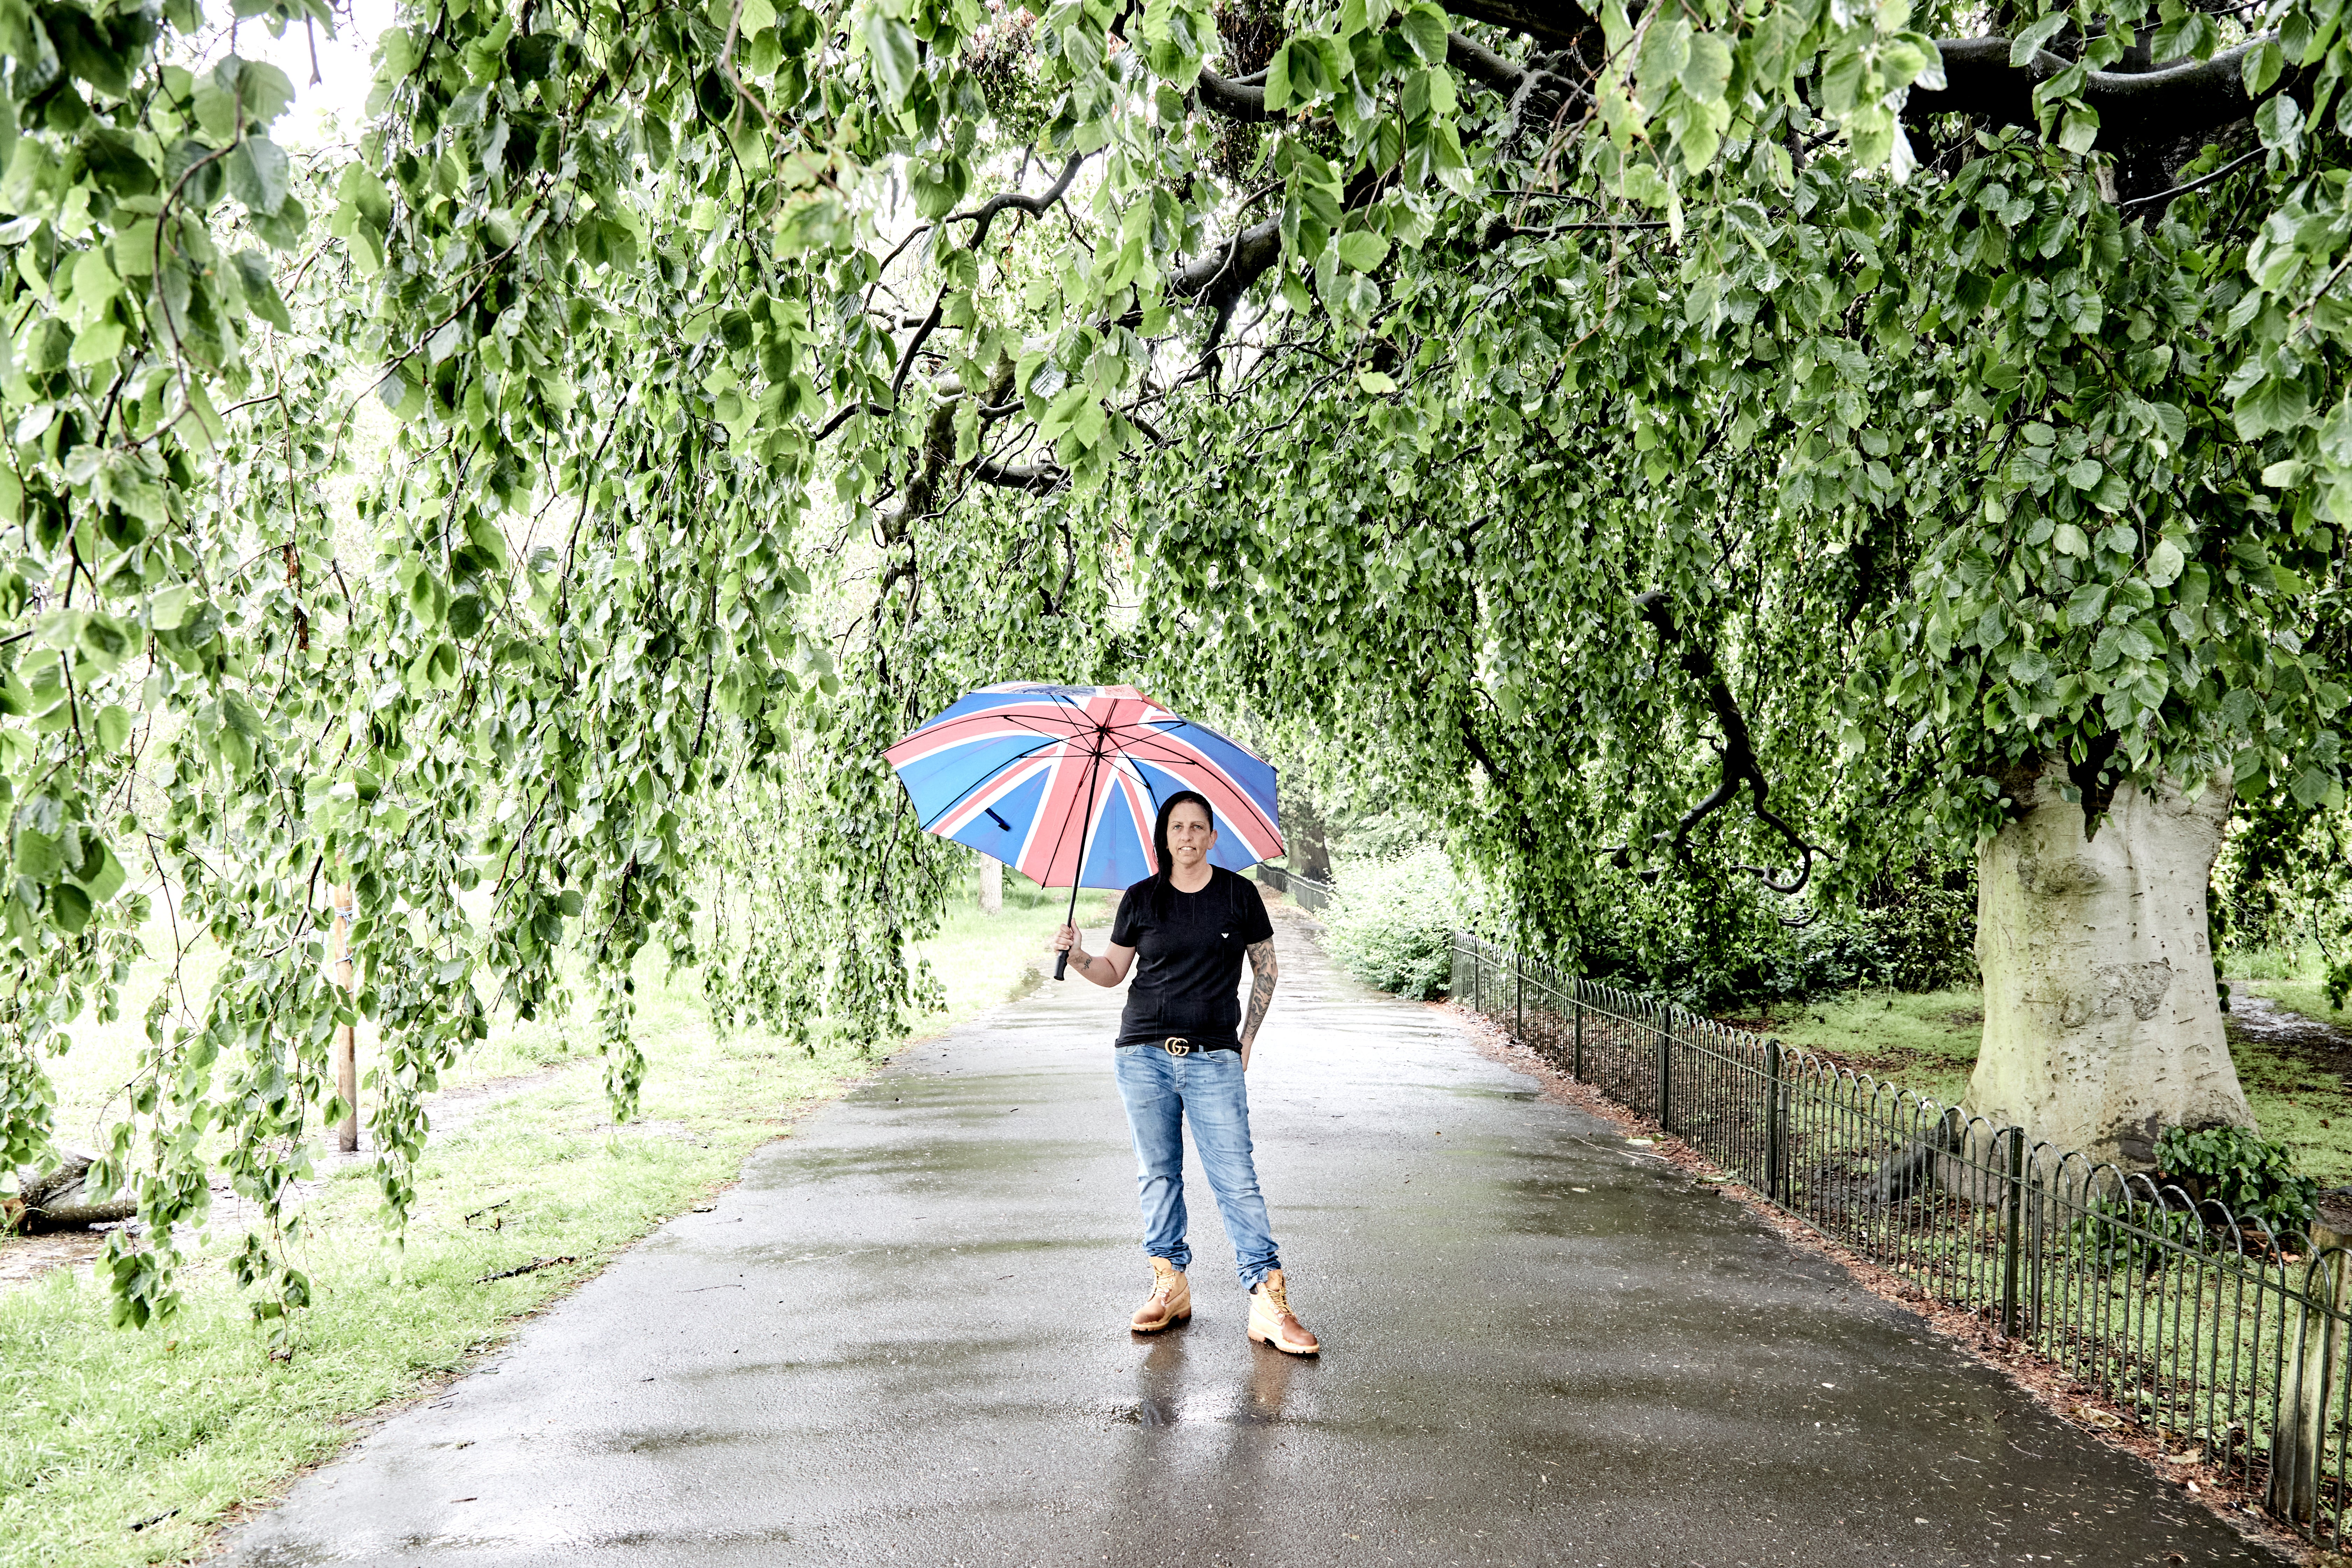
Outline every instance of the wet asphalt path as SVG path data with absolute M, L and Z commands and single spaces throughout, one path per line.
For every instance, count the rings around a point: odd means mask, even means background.
M 231 1541 L 232 1561 L 257 1568 L 332 1563 L 464 1565 L 1236 1564 L 1873 1565 L 2222 1563 L 2273 1561 L 2129 1460 L 2074 1432 L 1815 1256 L 1792 1249 L 1727 1201 L 1475 1052 L 1436 1010 L 1375 996 L 1338 977 L 1285 915 L 1282 987 L 1251 1079 L 1259 1165 L 1301 1314 L 1328 1347 L 1316 1363 L 1248 1344 L 1228 1246 L 1193 1170 L 1194 1321 L 1155 1340 L 1122 1329 L 1149 1276 L 1137 1247 L 1131 1156 L 1106 1055 L 1118 998 L 1073 980 L 924 1047 L 756 1156 L 715 1209 L 676 1220 L 520 1333 L 509 1350 L 440 1401 L 391 1419 Z

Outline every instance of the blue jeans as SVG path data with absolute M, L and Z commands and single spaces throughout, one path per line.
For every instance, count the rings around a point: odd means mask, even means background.
M 1267 1272 L 1281 1267 L 1253 1163 L 1244 1070 L 1238 1051 L 1197 1051 L 1180 1058 L 1158 1046 L 1138 1045 L 1115 1048 L 1116 1074 L 1137 1150 L 1146 1253 L 1186 1270 L 1191 1260 L 1182 1181 L 1182 1126 L 1189 1119 L 1192 1138 L 1234 1252 L 1237 1272 L 1245 1289 L 1253 1289 Z

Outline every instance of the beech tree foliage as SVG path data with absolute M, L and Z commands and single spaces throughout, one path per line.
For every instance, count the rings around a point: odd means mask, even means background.
M 285 1246 L 310 1136 L 338 1115 L 328 1055 L 339 1022 L 373 1026 L 368 1117 L 394 1224 L 426 1131 L 420 1098 L 497 1011 L 558 1004 L 566 945 L 583 954 L 618 1116 L 646 1070 L 629 1037 L 631 964 L 649 942 L 701 963 L 723 1014 L 882 1039 L 925 1000 L 902 955 L 940 908 L 946 853 L 908 817 L 879 749 L 967 685 L 1012 677 L 1145 680 L 1385 754 L 1506 888 L 1523 930 L 1559 944 L 1612 879 L 1653 874 L 1851 889 L 1936 835 L 1994 825 L 2018 770 L 2063 758 L 2092 811 L 2121 778 L 2226 778 L 2247 796 L 2340 803 L 2352 409 L 2341 380 L 2352 238 L 2340 0 L 2203 8 L 2173 0 L 2025 10 L 1848 0 L 1204 4 L 1123 0 L 713 0 L 708 5 L 444 0 L 403 10 L 352 146 L 297 161 L 269 136 L 292 89 L 191 1 L 0 0 L 0 244 L 9 250 L 0 502 L 7 971 L 0 1019 L 0 1162 L 38 1162 L 54 1134 L 46 1058 L 115 1008 L 142 937 L 211 952 L 163 990 L 101 1167 L 142 1203 L 107 1257 L 124 1320 L 166 1316 L 215 1170 L 257 1205 L 239 1265 L 266 1319 L 307 1299 Z M 329 889 L 355 889 L 356 996 L 325 984 Z M 238 28 L 333 26 L 325 0 L 237 0 Z M 397 422 L 389 450 L 353 458 L 362 399 Z M 359 489 L 349 527 L 324 500 L 338 475 Z

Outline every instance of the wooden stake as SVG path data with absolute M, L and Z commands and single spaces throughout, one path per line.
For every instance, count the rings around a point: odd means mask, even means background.
M 337 1027 L 334 1047 L 334 1062 L 338 1093 L 348 1112 L 337 1130 L 336 1147 L 342 1152 L 356 1152 L 359 1147 L 358 1084 L 355 1026 L 347 1025 Z M 354 910 L 353 889 L 347 885 L 331 889 L 334 911 L 331 945 L 333 981 L 350 998 L 355 992 L 355 970 L 349 950 L 350 930 Z

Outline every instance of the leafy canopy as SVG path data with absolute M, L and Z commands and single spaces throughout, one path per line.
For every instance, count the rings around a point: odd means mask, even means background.
M 164 1316 L 216 1170 L 257 1205 L 237 1266 L 270 1320 L 308 1297 L 288 1251 L 310 1140 L 334 1118 L 333 1030 L 373 1024 L 369 1121 L 390 1215 L 405 1215 L 428 1089 L 496 1010 L 560 1004 L 567 949 L 584 958 L 619 1116 L 646 1070 L 628 1033 L 632 963 L 649 942 L 701 964 L 722 1012 L 884 1038 L 926 1000 L 901 956 L 943 897 L 943 850 L 907 816 L 879 747 L 969 684 L 1012 676 L 1141 679 L 1382 755 L 1499 878 L 1527 927 L 1560 935 L 1614 878 L 1696 862 L 1845 885 L 1948 826 L 1993 821 L 2011 768 L 2053 755 L 2102 780 L 2226 769 L 2241 790 L 2341 799 L 2343 506 L 2352 458 L 2336 286 L 2350 256 L 2336 12 L 2302 0 L 2254 17 L 2120 0 L 1938 46 L 1961 10 L 1824 0 L 1602 7 L 1345 0 L 1269 12 L 1081 0 L 1033 12 L 938 1 L 434 4 L 386 32 L 357 142 L 297 157 L 270 138 L 292 84 L 209 35 L 196 5 L 0 1 L 0 244 L 9 248 L 0 489 L 0 804 L 8 823 L 0 1161 L 37 1160 L 55 1134 L 46 1059 L 81 1016 L 110 1017 L 143 936 L 174 950 L 100 1172 L 138 1192 L 142 1226 L 109 1240 L 124 1320 Z M 2162 137 L 2116 79 L 2133 49 L 2179 60 Z M 322 974 L 330 889 L 354 889 L 355 994 Z M 320 0 L 240 0 L 241 27 L 331 26 Z M 696 920 L 707 876 L 751 897 L 751 922 Z

